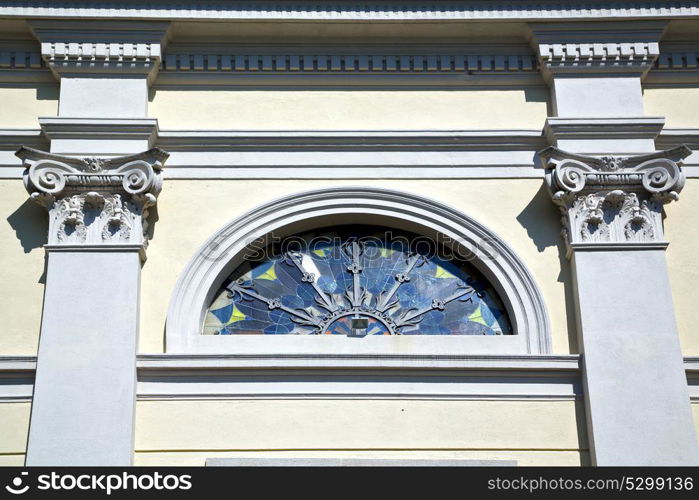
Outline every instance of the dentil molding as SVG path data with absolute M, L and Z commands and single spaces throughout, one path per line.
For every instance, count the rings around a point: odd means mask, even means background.
M 80 247 L 100 250 L 139 249 L 143 256 L 147 241 L 147 227 L 148 209 L 154 205 L 162 186 L 162 167 L 169 154 L 160 149 L 155 148 L 139 154 L 114 158 L 78 158 L 53 154 L 22 146 L 16 153 L 23 161 L 25 169 L 23 176 L 25 186 L 32 200 L 45 207 L 49 213 L 49 231 L 47 248 L 56 250 Z
M 29 23 L 33 33 L 41 43 L 41 57 L 56 77 L 109 73 L 116 76 L 146 75 L 151 82 L 159 69 L 169 23 L 163 22 L 85 21 L 34 20 Z
M 547 79 L 560 75 L 585 75 L 617 73 L 644 76 L 654 65 L 660 53 L 659 43 L 667 24 L 662 21 L 649 21 L 627 22 L 533 23 L 529 25 L 531 43 L 536 52 L 543 76 Z
M 572 18 L 598 20 L 602 19 L 645 18 L 685 18 L 699 15 L 699 8 L 692 2 L 669 2 L 661 0 L 618 1 L 582 0 L 574 2 L 564 2 L 552 0 L 520 0 L 516 2 L 497 2 L 481 0 L 465 1 L 375 1 L 369 2 L 307 1 L 291 2 L 278 0 L 241 2 L 214 0 L 187 3 L 170 0 L 90 2 L 64 2 L 64 6 L 47 0 L 28 0 L 0 6 L 0 14 L 4 17 L 53 18 L 158 19 L 199 20 L 328 20 L 379 21 L 404 20 L 426 21 L 459 20 L 543 20 Z
M 681 161 L 691 153 L 689 147 L 681 146 L 673 149 L 643 155 L 624 157 L 605 156 L 601 157 L 587 156 L 566 152 L 554 147 L 547 148 L 539 153 L 545 170 L 545 179 L 554 202 L 559 206 L 562 214 L 562 234 L 570 248 L 578 245 L 589 246 L 650 246 L 655 247 L 664 242 L 662 219 L 662 205 L 677 199 L 685 183 L 685 176 L 681 168 Z

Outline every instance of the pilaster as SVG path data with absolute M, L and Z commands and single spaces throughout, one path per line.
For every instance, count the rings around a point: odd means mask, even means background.
M 136 358 L 139 318 L 140 269 L 148 240 L 148 209 L 155 204 L 162 185 L 162 166 L 168 155 L 157 148 L 140 154 L 109 159 L 68 157 L 21 147 L 17 154 L 25 162 L 24 183 L 32 199 L 47 209 L 49 218 L 45 296 L 26 461 L 27 465 L 131 465 L 133 456 L 134 416 L 136 396 Z
M 642 81 L 659 55 L 659 43 L 667 25 L 663 22 L 627 21 L 619 22 L 553 23 L 530 24 L 531 42 L 537 54 L 542 73 L 551 90 L 553 116 L 548 117 L 544 129 L 548 139 L 554 146 L 539 152 L 552 198 L 561 211 L 562 232 L 571 264 L 576 311 L 579 349 L 582 355 L 588 431 L 592 462 L 597 465 L 678 465 L 699 463 L 699 453 L 693 424 L 665 257 L 666 245 L 663 229 L 663 205 L 678 199 L 685 181 L 680 162 L 691 152 L 685 147 L 655 152 L 655 140 L 665 124 L 662 117 L 644 117 Z
M 699 452 L 692 417 L 664 252 L 667 245 L 663 232 L 663 205 L 678 199 L 685 181 L 680 162 L 692 152 L 685 147 L 643 155 L 594 157 L 570 153 L 551 147 L 540 152 L 546 171 L 546 181 L 554 201 L 561 210 L 562 234 L 566 242 L 573 272 L 579 347 L 582 354 L 588 433 L 593 464 L 601 465 L 699 465 Z

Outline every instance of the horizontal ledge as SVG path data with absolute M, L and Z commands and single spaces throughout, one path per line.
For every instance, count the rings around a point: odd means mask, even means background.
M 263 356 L 163 354 L 142 354 L 137 357 L 139 387 L 138 400 L 269 399 L 418 399 L 513 400 L 517 401 L 576 400 L 582 395 L 580 375 L 581 360 L 579 355 L 529 356 L 442 356 L 428 357 L 402 356 L 402 361 L 396 360 L 380 369 L 361 359 L 349 360 L 362 357 L 348 355 L 340 365 L 335 358 L 329 367 L 313 365 L 307 356 Z M 36 356 L 0 356 L 0 402 L 31 402 Z M 690 400 L 699 402 L 699 393 L 696 389 L 699 372 L 699 357 L 685 357 L 684 362 L 689 384 Z
M 580 369 L 580 361 L 578 355 L 556 356 L 514 355 L 510 356 L 488 355 L 457 356 L 447 355 L 362 355 L 358 354 L 336 355 L 266 355 L 260 354 L 256 355 L 158 354 L 142 354 L 138 356 L 138 370 L 207 369 L 288 368 L 312 369 L 319 368 L 337 368 L 341 369 L 362 368 L 432 369 L 523 370 L 565 370 L 576 371 Z
M 544 81 L 539 71 L 481 71 L 474 73 L 451 71 L 442 72 L 438 71 L 385 72 L 365 71 L 340 72 L 326 71 L 220 71 L 184 71 L 162 71 L 157 75 L 153 88 L 157 90 L 175 89 L 179 87 L 204 87 L 208 86 L 257 89 L 260 85 L 269 88 L 292 88 L 300 86 L 306 88 L 366 88 L 386 87 L 412 89 L 428 87 L 463 88 L 477 86 L 544 86 Z
M 223 148 L 230 151 L 264 149 L 264 151 L 283 150 L 305 150 L 309 151 L 340 150 L 374 150 L 378 151 L 397 150 L 452 150 L 484 148 L 538 150 L 548 145 L 540 130 L 462 130 L 368 131 L 348 130 L 326 131 L 287 131 L 283 130 L 261 131 L 234 130 L 168 131 L 161 131 L 158 136 L 158 146 L 176 151 L 191 151 Z
M 335 165 L 330 167 L 304 166 L 282 167 L 269 165 L 252 167 L 217 167 L 209 168 L 196 166 L 186 167 L 171 167 L 163 172 L 165 180 L 216 180 L 239 179 L 530 179 L 543 179 L 543 172 L 532 165 L 500 166 L 496 165 L 484 166 L 464 166 L 444 167 L 431 165 L 395 167 L 388 167 L 380 165 L 356 167 L 351 165 Z
M 614 242 L 602 242 L 580 243 L 572 243 L 570 246 L 572 251 L 576 252 L 583 251 L 631 251 L 654 250 L 665 250 L 670 243 L 666 241 L 659 241 L 657 242 L 641 242 L 637 243 L 629 242 L 618 243 Z
M 432 466 L 459 467 L 482 466 L 496 466 L 511 467 L 517 465 L 517 461 L 500 459 L 489 460 L 436 458 L 432 459 L 396 459 L 374 458 L 312 458 L 303 457 L 267 458 L 251 458 L 247 457 L 237 458 L 207 458 L 204 464 L 208 467 L 295 467 L 368 467 L 372 466 L 379 467 L 385 466 L 394 467 L 419 467 Z
M 568 355 L 518 355 L 514 356 L 496 355 L 452 356 L 410 356 L 380 357 L 349 355 L 334 358 L 344 358 L 345 362 L 350 361 L 360 361 L 360 366 L 367 366 L 367 361 L 375 364 L 382 360 L 390 359 L 405 366 L 417 362 L 421 367 L 428 368 L 444 366 L 460 369 L 469 369 L 544 370 L 549 369 L 558 371 L 562 370 L 577 371 L 581 369 L 581 356 L 576 354 Z M 199 368 L 207 369 L 216 368 L 230 368 L 260 366 L 259 361 L 277 361 L 276 366 L 288 367 L 298 365 L 302 360 L 329 358 L 327 356 L 281 355 L 247 355 L 167 354 L 137 354 L 137 368 L 148 370 L 171 370 L 181 368 L 187 370 Z M 29 355 L 0 355 L 0 373 L 15 372 L 35 372 L 38 357 Z M 684 367 L 687 373 L 699 374 L 699 356 L 685 356 Z
M 605 139 L 612 140 L 632 138 L 639 139 L 655 139 L 660 133 L 665 123 L 665 117 L 640 117 L 618 118 L 583 118 L 547 117 L 543 132 L 551 141 L 564 139 Z
M 410 20 L 421 21 L 502 20 L 550 21 L 556 19 L 624 20 L 629 17 L 640 18 L 659 18 L 690 17 L 699 16 L 699 8 L 692 6 L 617 5 L 612 9 L 607 5 L 588 5 L 582 7 L 577 3 L 567 8 L 564 3 L 549 4 L 538 1 L 517 2 L 516 7 L 505 4 L 483 1 L 474 3 L 446 1 L 436 2 L 380 2 L 349 5 L 345 8 L 338 2 L 299 2 L 292 4 L 275 1 L 240 4 L 236 2 L 220 3 L 202 8 L 175 2 L 143 2 L 136 5 L 130 2 L 116 1 L 103 6 L 87 3 L 77 6 L 73 4 L 63 7 L 49 7 L 38 5 L 3 6 L 0 10 L 2 17 L 45 18 L 55 19 L 68 18 L 122 19 L 173 20 L 243 20 L 247 21 L 296 20 L 323 21 L 328 20 L 382 21 L 387 23 Z
M 144 250 L 143 245 L 137 244 L 45 244 L 44 247 L 47 251 L 56 252 L 136 252 L 140 252 Z
M 146 253 L 146 247 L 141 244 L 45 244 L 43 247 L 47 253 L 52 252 L 67 252 L 80 253 L 103 252 L 119 253 L 126 252 L 131 252 L 138 253 L 142 262 L 145 262 L 147 258 Z

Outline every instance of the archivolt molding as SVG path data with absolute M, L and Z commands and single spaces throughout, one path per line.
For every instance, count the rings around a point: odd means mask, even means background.
M 546 171 L 545 178 L 554 202 L 559 206 L 562 214 L 562 234 L 568 245 L 595 243 L 646 243 L 663 242 L 662 208 L 664 204 L 677 200 L 685 182 L 685 176 L 681 168 L 681 161 L 692 152 L 685 146 L 650 154 L 628 157 L 593 157 L 569 153 L 551 146 L 539 153 Z
M 393 337 L 390 345 L 381 343 L 387 339 L 368 339 L 351 345 L 358 352 L 377 354 L 381 348 L 395 350 L 398 342 L 408 350 L 422 346 L 421 354 L 444 352 L 446 346 L 438 342 L 450 342 L 447 352 L 469 352 L 469 345 L 480 352 L 508 354 L 537 354 L 550 352 L 550 337 L 548 317 L 542 296 L 533 278 L 521 261 L 509 247 L 491 231 L 467 216 L 447 206 L 412 194 L 372 188 L 346 188 L 342 187 L 296 194 L 263 205 L 224 226 L 203 245 L 181 273 L 171 299 L 167 318 L 166 339 L 168 352 L 198 352 L 259 354 L 272 352 L 297 353 L 332 353 L 333 348 L 341 352 L 349 348 L 339 339 L 328 339 L 324 336 L 294 336 L 290 338 L 263 336 L 201 336 L 204 317 L 208 306 L 225 279 L 242 260 L 242 255 L 248 246 L 270 234 L 283 236 L 303 229 L 337 223 L 370 222 L 419 232 L 428 236 L 444 235 L 452 240 L 461 250 L 474 257 L 473 263 L 491 282 L 507 307 L 516 335 L 500 336 L 495 340 L 470 336 L 438 339 L 434 336 Z
M 23 147 L 15 154 L 22 159 L 25 170 L 23 176 L 25 186 L 33 200 L 46 208 L 49 213 L 48 247 L 72 246 L 137 246 L 144 249 L 147 244 L 147 226 L 148 208 L 154 205 L 162 186 L 162 167 L 169 154 L 156 148 L 140 154 L 109 159 L 99 158 L 78 158 L 52 154 L 29 148 Z

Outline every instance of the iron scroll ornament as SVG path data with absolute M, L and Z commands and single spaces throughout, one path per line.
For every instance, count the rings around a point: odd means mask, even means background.
M 462 263 L 444 260 L 444 256 L 427 255 L 412 251 L 403 245 L 367 244 L 353 239 L 309 250 L 280 252 L 273 258 L 233 273 L 210 308 L 205 326 L 205 333 L 222 334 L 280 333 L 303 334 L 334 334 L 357 336 L 356 324 L 361 325 L 362 335 L 498 335 L 512 333 L 504 308 L 492 289 L 477 271 Z

